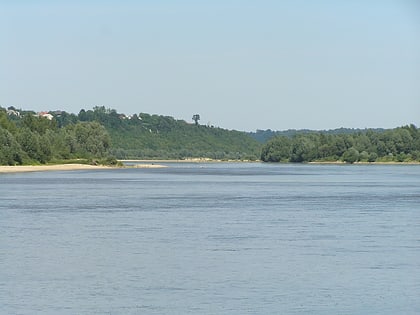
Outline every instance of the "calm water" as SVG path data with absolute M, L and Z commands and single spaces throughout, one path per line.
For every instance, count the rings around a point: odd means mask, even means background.
M 420 166 L 352 166 L 245 164 L 171 164 L 165 169 L 131 169 L 13 174 L 0 174 L 0 314 L 420 314 Z

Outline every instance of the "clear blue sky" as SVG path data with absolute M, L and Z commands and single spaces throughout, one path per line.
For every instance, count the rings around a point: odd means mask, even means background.
M 379 127 L 390 128 L 412 123 L 420 128 L 420 1 L 412 0 L 298 1 L 232 0 L 192 1 L 135 0 L 83 1 L 8 1 L 0 0 L 0 105 L 40 111 L 60 109 L 76 113 L 82 108 L 87 109 L 100 105 L 128 114 L 141 112 L 170 116 L 190 122 L 193 114 L 201 114 L 201 123 L 232 129 L 251 131 L 258 129 L 318 129 Z

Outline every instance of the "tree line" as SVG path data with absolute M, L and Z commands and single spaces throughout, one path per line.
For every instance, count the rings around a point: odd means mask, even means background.
M 11 106 L 7 109 L 0 107 L 0 164 L 5 165 L 44 163 L 72 159 L 107 160 L 114 164 L 116 159 L 169 159 L 208 158 L 224 160 L 261 160 L 267 162 L 286 162 L 341 161 L 351 163 L 357 162 L 420 161 L 420 131 L 414 124 L 393 129 L 376 129 L 358 130 L 344 129 L 321 132 L 307 130 L 295 131 L 275 132 L 277 136 L 261 143 L 261 139 L 273 135 L 272 131 L 259 132 L 255 134 L 198 124 L 199 114 L 194 114 L 192 123 L 166 116 L 141 113 L 128 116 L 103 106 L 96 106 L 89 110 L 81 109 L 78 114 L 56 111 L 43 115 L 30 111 L 17 110 Z
M 261 156 L 261 160 L 267 162 L 301 162 L 324 161 L 328 162 L 337 161 L 341 161 L 349 163 L 362 162 L 401 162 L 420 161 L 420 130 L 414 124 L 396 128 L 377 131 L 371 130 L 360 131 L 353 133 L 334 134 L 322 132 L 316 132 L 296 134 L 291 137 L 285 136 L 277 136 L 268 141 L 262 148 Z
M 4 108 L 0 108 L 0 165 L 44 164 L 49 162 L 56 161 L 74 159 L 87 159 L 106 158 L 109 150 L 110 142 L 110 138 L 108 133 L 102 125 L 97 122 L 82 122 L 80 121 L 60 127 L 55 119 L 50 120 L 46 118 L 38 116 L 33 112 L 19 112 L 19 116 L 13 115 L 9 115 Z
M 324 130 L 320 131 L 307 129 L 294 129 L 280 130 L 274 131 L 270 129 L 264 130 L 257 129 L 255 132 L 249 132 L 250 136 L 256 140 L 261 143 L 265 143 L 277 136 L 285 136 L 291 138 L 299 134 L 314 134 L 322 132 L 322 133 L 327 135 L 330 134 L 353 134 L 361 132 L 371 131 L 376 132 L 382 132 L 386 130 L 382 128 L 367 128 L 363 129 L 345 128 L 341 127 L 336 129 Z
M 141 113 L 128 116 L 103 106 L 96 106 L 89 110 L 81 109 L 78 114 L 68 113 L 64 111 L 57 111 L 49 112 L 47 118 L 41 116 L 32 111 L 17 110 L 12 107 L 6 108 L 0 108 L 0 164 L 14 165 L 19 164 L 46 163 L 56 160 L 64 160 L 77 158 L 92 159 L 96 158 L 121 159 L 171 159 L 202 158 L 247 160 L 255 160 L 259 159 L 261 144 L 243 132 L 198 124 L 198 113 L 193 116 L 194 123 L 189 123 L 166 116 Z
M 259 160 L 262 145 L 252 138 L 247 133 L 199 124 L 200 114 L 194 114 L 191 123 L 168 116 L 144 113 L 129 115 L 119 113 L 114 109 L 110 109 L 103 106 L 97 106 L 90 110 L 81 110 L 77 116 L 79 121 L 96 121 L 101 123 L 109 133 L 111 141 L 110 153 L 118 159 L 175 159 L 198 158 L 208 158 L 226 160 L 232 159 L 237 160 Z

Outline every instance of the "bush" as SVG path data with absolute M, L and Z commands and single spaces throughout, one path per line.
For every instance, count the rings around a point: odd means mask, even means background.
M 345 152 L 344 151 L 343 157 L 343 161 L 351 164 L 358 161 L 359 159 L 359 152 L 353 147 L 352 147 Z

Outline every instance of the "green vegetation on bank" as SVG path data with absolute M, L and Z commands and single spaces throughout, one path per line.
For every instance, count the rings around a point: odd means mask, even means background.
M 374 129 L 356 130 L 343 128 L 329 131 L 291 130 L 276 132 L 269 130 L 249 133 L 198 124 L 200 118 L 198 114 L 194 114 L 192 123 L 166 116 L 141 113 L 128 116 L 102 106 L 87 110 L 82 109 L 78 114 L 57 111 L 38 114 L 32 111 L 17 110 L 13 107 L 0 108 L 0 165 L 45 164 L 60 163 L 73 160 L 82 163 L 116 165 L 118 159 L 172 159 L 205 158 L 221 160 L 261 160 L 267 162 L 330 162 L 341 161 L 349 163 L 360 162 L 403 162 L 420 161 L 420 130 L 413 125 L 390 129 Z
M 197 158 L 230 159 L 259 159 L 261 144 L 252 138 L 247 133 L 200 125 L 197 121 L 193 124 L 167 116 L 150 115 L 143 113 L 128 116 L 118 113 L 114 110 L 103 107 L 95 107 L 91 110 L 81 110 L 77 115 L 61 111 L 57 111 L 46 113 L 36 113 L 32 111 L 17 110 L 11 106 L 7 109 L 0 107 L 0 165 L 43 164 L 72 159 L 84 159 L 93 164 L 115 164 L 117 159 L 174 159 Z
M 57 160 L 82 159 L 90 160 L 107 158 L 110 145 L 110 138 L 108 133 L 102 125 L 97 122 L 77 122 L 60 127 L 55 119 L 50 119 L 36 115 L 32 112 L 18 112 L 12 109 L 8 112 L 0 107 L 0 165 L 7 165 L 38 164 L 53 163 Z
M 247 133 L 198 124 L 197 116 L 193 123 L 188 123 L 183 120 L 177 120 L 170 116 L 152 115 L 145 113 L 141 113 L 128 116 L 118 113 L 114 110 L 101 107 L 96 107 L 91 110 L 81 110 L 77 117 L 81 121 L 96 121 L 101 123 L 109 133 L 111 140 L 111 146 L 110 153 L 119 159 L 175 159 L 198 158 L 249 160 L 255 160 L 259 159 L 262 145 L 249 136 Z
M 413 125 L 393 129 L 383 130 L 368 130 L 353 132 L 338 133 L 312 132 L 298 133 L 291 136 L 277 136 L 268 141 L 263 147 L 261 155 L 261 160 L 267 162 L 305 162 L 322 161 L 329 162 L 342 161 L 347 163 L 364 162 L 405 162 L 420 161 L 420 130 Z
M 291 138 L 298 135 L 305 134 L 315 134 L 320 133 L 320 131 L 305 129 L 295 130 L 297 129 L 290 129 L 286 130 L 274 131 L 270 129 L 264 130 L 259 130 L 259 129 L 254 132 L 249 132 L 250 136 L 256 140 L 261 143 L 266 143 L 273 138 L 277 136 L 285 136 Z M 348 134 L 348 135 L 367 131 L 374 132 L 382 132 L 386 130 L 382 128 L 368 129 L 341 128 L 337 128 L 339 129 L 324 130 L 321 132 L 325 135 L 331 135 Z

